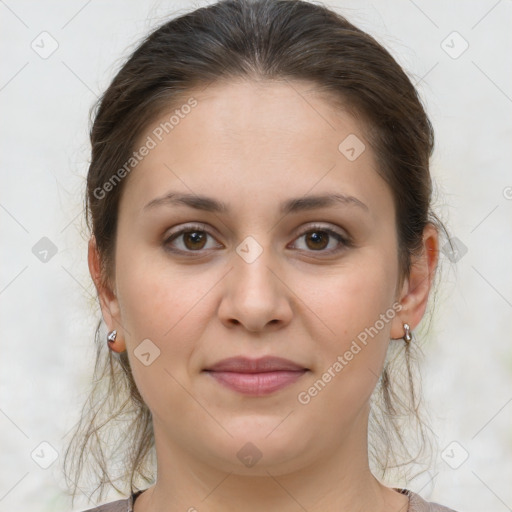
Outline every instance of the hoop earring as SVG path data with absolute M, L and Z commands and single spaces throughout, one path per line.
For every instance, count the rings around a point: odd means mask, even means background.
M 405 332 L 404 336 L 403 337 L 404 340 L 407 345 L 411 343 L 412 338 L 411 334 L 410 327 L 407 323 L 404 323 L 403 325 Z

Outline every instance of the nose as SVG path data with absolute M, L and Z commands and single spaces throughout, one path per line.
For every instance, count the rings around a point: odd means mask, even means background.
M 221 321 L 228 329 L 239 325 L 251 332 L 257 332 L 282 328 L 290 322 L 293 314 L 292 306 L 293 294 L 288 286 L 283 272 L 271 257 L 270 250 L 265 249 L 255 261 L 249 262 L 245 260 L 237 254 L 234 255 L 232 269 L 223 281 L 223 292 L 218 314 Z

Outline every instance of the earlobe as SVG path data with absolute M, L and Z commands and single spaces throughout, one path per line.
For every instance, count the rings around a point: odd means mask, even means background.
M 392 325 L 391 336 L 394 340 L 400 338 L 404 335 L 403 323 L 409 324 L 411 330 L 417 327 L 424 315 L 426 308 L 437 266 L 439 253 L 438 248 L 438 233 L 436 227 L 429 223 L 424 229 L 423 238 L 423 249 L 421 255 L 415 258 L 411 265 L 411 269 L 409 275 L 404 281 L 399 301 L 402 307 L 400 313 L 395 318 Z
M 96 288 L 103 318 L 110 333 L 114 328 L 117 332 L 117 340 L 115 341 L 116 349 L 112 348 L 117 352 L 122 352 L 125 348 L 122 334 L 120 337 L 121 324 L 120 321 L 120 313 L 118 300 L 107 281 L 104 274 L 100 255 L 96 245 L 95 237 L 92 235 L 88 245 L 88 264 L 90 273 Z

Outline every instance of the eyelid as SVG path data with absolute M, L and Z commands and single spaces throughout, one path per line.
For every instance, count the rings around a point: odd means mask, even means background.
M 313 223 L 301 229 L 297 235 L 295 236 L 294 241 L 308 233 L 316 231 L 322 231 L 328 233 L 330 237 L 334 237 L 338 239 L 340 245 L 334 249 L 317 251 L 311 250 L 305 252 L 312 253 L 317 253 L 321 255 L 332 255 L 340 252 L 349 247 L 351 247 L 354 245 L 351 237 L 347 234 L 339 232 L 338 230 L 329 226 L 324 225 L 317 223 Z
M 213 229 L 208 227 L 205 223 L 198 222 L 182 225 L 180 225 L 178 229 L 165 235 L 164 238 L 163 243 L 165 246 L 173 240 L 170 239 L 176 239 L 188 232 L 198 231 L 203 232 L 210 236 L 210 237 L 215 238 L 212 233 Z M 191 253 L 195 252 L 199 253 L 201 251 L 185 251 L 178 249 L 173 249 L 173 251 L 180 252 L 184 252 Z
M 338 231 L 337 229 L 328 225 L 323 225 L 319 223 L 313 223 L 308 225 L 305 228 L 301 228 L 296 236 L 300 236 L 311 231 L 318 230 L 327 231 L 325 232 L 333 233 L 343 238 L 348 239 L 349 237 L 348 235 Z
M 308 252 L 327 255 L 336 253 L 341 251 L 345 248 L 353 246 L 352 238 L 347 234 L 341 233 L 335 228 L 317 223 L 313 223 L 301 228 L 294 236 L 293 242 L 298 238 L 303 236 L 308 233 L 317 230 L 327 232 L 331 237 L 333 236 L 337 238 L 341 245 L 341 246 L 331 250 L 307 251 Z M 186 232 L 200 231 L 205 233 L 215 239 L 209 228 L 205 223 L 198 222 L 182 225 L 175 231 L 165 236 L 163 243 L 166 247 L 172 240 L 170 239 L 177 239 Z M 167 249 L 172 252 L 192 254 L 195 253 L 201 253 L 210 249 L 205 249 L 194 251 L 190 250 L 172 249 Z

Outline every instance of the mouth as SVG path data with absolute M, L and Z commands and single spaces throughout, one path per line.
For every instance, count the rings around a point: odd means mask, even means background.
M 290 385 L 295 382 L 309 370 L 287 371 L 275 371 L 256 373 L 240 373 L 234 372 L 212 371 L 204 371 L 219 383 L 235 391 L 243 394 L 257 396 L 266 395 L 272 393 Z
M 260 396 L 271 394 L 292 384 L 302 377 L 309 369 L 287 359 L 275 357 L 266 357 L 258 359 L 251 359 L 244 357 L 236 357 L 223 360 L 203 370 L 218 383 L 232 390 L 245 395 Z

